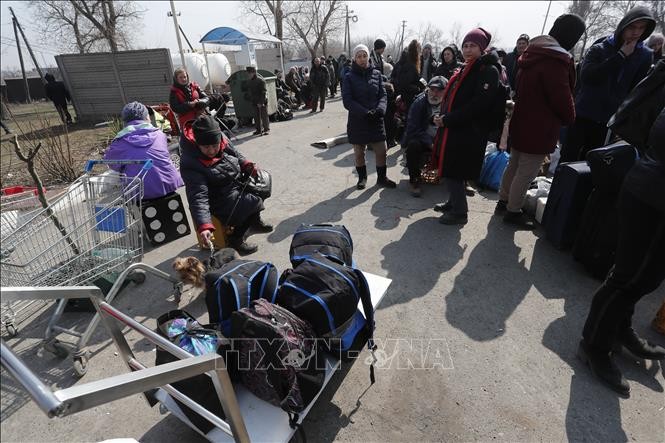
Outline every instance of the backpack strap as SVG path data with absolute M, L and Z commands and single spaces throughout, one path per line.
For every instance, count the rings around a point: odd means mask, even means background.
M 375 328 L 374 317 L 374 308 L 371 299 L 371 295 L 369 285 L 363 273 L 358 269 L 353 269 L 361 284 L 360 291 L 360 297 L 365 315 L 366 321 L 366 325 L 369 335 L 367 346 L 372 356 L 372 362 L 370 365 L 370 378 L 371 384 L 375 384 L 374 368 L 374 364 L 377 360 L 374 352 L 377 348 L 373 340 L 374 326 Z

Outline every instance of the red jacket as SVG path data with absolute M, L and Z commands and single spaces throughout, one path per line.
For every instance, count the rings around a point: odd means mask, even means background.
M 561 127 L 572 124 L 575 119 L 575 111 L 573 93 L 575 81 L 575 69 L 573 59 L 569 52 L 563 49 L 554 38 L 546 35 L 533 38 L 518 62 L 518 72 L 516 82 L 516 103 L 510 123 L 510 147 L 522 152 L 533 154 L 549 154 L 555 150 Z
M 182 87 L 178 87 L 174 85 L 171 86 L 169 101 L 170 106 L 173 112 L 175 112 L 178 118 L 179 127 L 183 128 L 186 122 L 196 119 L 201 113 L 201 111 L 195 108 L 189 106 L 189 102 L 201 98 L 205 97 L 197 83 L 191 82 L 187 87 L 191 94 L 191 98 L 188 98 L 186 93 Z

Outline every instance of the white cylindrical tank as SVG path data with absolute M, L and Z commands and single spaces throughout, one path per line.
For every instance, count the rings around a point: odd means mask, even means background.
M 208 62 L 210 70 L 210 80 L 213 85 L 221 85 L 225 83 L 228 78 L 231 74 L 231 67 L 229 62 L 227 58 L 224 54 L 218 53 L 208 54 Z
M 186 64 L 186 68 L 189 75 L 190 81 L 196 82 L 203 90 L 208 84 L 208 74 L 205 62 L 205 58 L 202 54 L 192 53 L 185 53 L 184 55 Z M 181 57 L 179 53 L 172 53 L 171 56 L 174 69 L 176 69 L 182 65 Z

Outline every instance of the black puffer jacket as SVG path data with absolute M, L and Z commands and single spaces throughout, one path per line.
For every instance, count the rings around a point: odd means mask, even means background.
M 424 87 L 420 81 L 420 76 L 415 65 L 407 61 L 401 66 L 397 75 L 397 93 L 402 96 L 402 98 L 405 102 L 408 108 L 418 94 L 424 90 Z
M 199 231 L 212 227 L 211 213 L 215 215 L 222 223 L 237 227 L 245 222 L 247 218 L 263 209 L 263 202 L 261 198 L 247 192 L 241 192 L 243 186 L 237 181 L 242 171 L 242 167 L 247 161 L 228 141 L 224 135 L 221 144 L 223 148 L 212 161 L 202 154 L 197 145 L 185 136 L 181 140 L 182 156 L 180 166 L 180 172 L 186 187 L 186 193 L 192 217 Z M 238 200 L 236 208 L 232 209 Z
M 310 72 L 310 81 L 314 90 L 319 90 L 327 88 L 329 81 L 329 74 L 328 70 L 325 65 L 321 65 L 317 66 L 313 62 Z

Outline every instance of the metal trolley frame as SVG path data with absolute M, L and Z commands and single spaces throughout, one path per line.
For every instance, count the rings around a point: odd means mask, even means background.
M 152 394 L 155 388 L 161 388 L 209 421 L 237 442 L 250 442 L 249 437 L 225 363 L 223 358 L 216 353 L 195 357 L 103 301 L 103 295 L 98 287 L 16 287 L 2 289 L 2 294 L 7 300 L 90 298 L 128 368 L 132 372 L 77 385 L 54 392 L 39 379 L 5 343 L 1 341 L 0 363 L 26 391 L 39 407 L 49 418 L 66 416 L 142 392 L 151 407 L 157 403 Z M 211 377 L 214 387 L 227 419 L 223 420 L 174 388 L 169 384 L 204 373 Z M 121 325 L 136 331 L 149 341 L 182 360 L 154 367 L 146 367 L 136 359 L 122 331 Z

